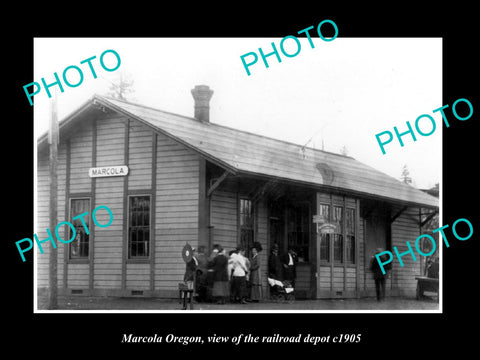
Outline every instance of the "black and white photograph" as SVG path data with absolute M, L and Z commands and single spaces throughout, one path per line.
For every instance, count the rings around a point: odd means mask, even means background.
M 35 38 L 35 79 L 46 76 L 43 88 L 34 96 L 37 131 L 36 233 L 40 239 L 48 238 L 51 191 L 49 119 L 55 111 L 57 149 L 56 223 L 70 222 L 55 228 L 58 246 L 53 250 L 49 239 L 35 251 L 37 310 L 49 310 L 49 255 L 56 251 L 58 299 L 56 310 L 121 310 L 268 311 L 441 310 L 441 258 L 438 243 L 440 201 L 442 113 L 432 111 L 441 107 L 441 38 L 397 39 L 334 38 L 327 42 L 318 38 L 300 40 L 276 38 L 125 39 L 117 38 L 87 39 Z M 261 47 L 266 64 L 252 64 L 248 75 L 239 55 Z M 54 85 L 52 58 L 56 59 L 60 81 Z M 60 89 L 62 82 L 79 86 Z M 433 235 L 416 242 L 417 237 L 425 233 Z M 96 210 L 96 206 L 106 206 L 110 211 Z M 408 250 L 407 240 L 414 251 L 398 256 Z

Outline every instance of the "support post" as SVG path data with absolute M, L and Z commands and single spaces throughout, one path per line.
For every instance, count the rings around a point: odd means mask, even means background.
M 55 229 L 57 225 L 57 186 L 58 151 L 59 131 L 58 127 L 57 114 L 56 94 L 55 92 L 51 105 L 51 113 L 49 133 L 49 145 L 50 143 L 49 160 L 50 188 L 50 201 L 49 206 L 50 210 L 49 215 L 49 229 Z M 57 268 L 57 250 L 52 247 L 49 253 L 49 276 L 48 309 L 52 310 L 58 307 L 57 297 L 58 293 Z

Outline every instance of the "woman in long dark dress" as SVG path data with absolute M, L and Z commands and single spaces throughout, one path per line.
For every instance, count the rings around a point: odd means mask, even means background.
M 252 249 L 252 257 L 250 260 L 250 283 L 251 287 L 250 300 L 257 302 L 261 299 L 261 263 L 258 254 L 262 249 L 261 244 L 256 242 Z
M 228 264 L 228 259 L 225 254 L 225 250 L 223 248 L 219 248 L 219 252 L 215 257 L 212 262 L 212 268 L 214 271 L 212 296 L 217 299 L 217 303 L 224 304 L 227 297 L 229 297 L 229 284 L 227 268 Z

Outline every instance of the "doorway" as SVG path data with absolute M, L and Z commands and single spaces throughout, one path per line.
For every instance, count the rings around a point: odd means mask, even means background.
M 365 239 L 364 240 L 364 295 L 369 296 L 373 296 L 375 293 L 375 287 L 372 273 L 370 269 L 371 262 L 378 248 L 391 251 L 391 222 L 390 224 L 391 209 L 386 204 L 379 202 L 373 202 L 366 204 L 367 206 L 363 208 L 364 212 Z M 391 290 L 392 282 L 392 275 L 388 274 L 386 282 L 386 288 Z
M 365 254 L 366 260 L 370 258 L 375 255 L 377 248 L 382 248 L 383 250 L 387 250 L 390 248 L 389 233 L 389 228 L 387 225 L 387 219 L 385 216 L 377 215 L 373 215 L 366 219 L 365 244 Z

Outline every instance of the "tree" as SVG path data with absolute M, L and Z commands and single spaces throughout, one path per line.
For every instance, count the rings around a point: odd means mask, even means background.
M 348 156 L 348 148 L 344 145 L 340 150 L 340 154 L 346 156 Z
M 412 179 L 410 176 L 410 174 L 407 166 L 406 163 L 403 167 L 400 179 L 405 183 L 409 185 L 413 184 L 412 183 Z
M 111 82 L 111 86 L 109 88 L 109 92 L 107 95 L 113 98 L 126 101 L 130 94 L 134 92 L 133 85 L 134 81 L 130 75 L 120 70 L 117 80 L 115 82 Z

